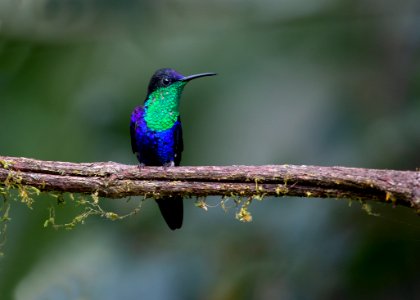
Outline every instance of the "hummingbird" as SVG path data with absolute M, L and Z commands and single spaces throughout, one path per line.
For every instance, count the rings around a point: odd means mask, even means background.
M 143 106 L 136 106 L 131 115 L 130 129 L 132 150 L 139 162 L 140 166 L 159 166 L 168 167 L 179 166 L 181 159 L 183 148 L 182 128 L 179 107 L 180 100 L 183 89 L 188 82 L 194 79 L 203 77 L 216 75 L 216 73 L 203 73 L 185 76 L 170 68 L 164 68 L 156 71 L 151 78 Z M 183 220 L 183 199 L 179 196 L 166 196 L 156 200 L 162 215 L 170 229 L 173 230 L 181 228 Z

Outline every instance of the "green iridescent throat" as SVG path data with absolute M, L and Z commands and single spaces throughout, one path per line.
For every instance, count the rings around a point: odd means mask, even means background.
M 167 87 L 160 88 L 150 94 L 145 104 L 145 120 L 148 127 L 149 128 L 155 131 L 163 131 L 169 129 L 174 125 L 178 118 L 179 114 L 179 102 L 181 94 L 186 82 L 179 81 L 181 82 L 176 82 Z

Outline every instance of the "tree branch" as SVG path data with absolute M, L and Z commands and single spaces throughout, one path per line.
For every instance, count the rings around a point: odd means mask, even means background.
M 24 158 L 0 156 L 0 184 L 7 185 L 11 183 L 35 187 L 43 191 L 51 191 L 92 194 L 96 193 L 100 196 L 115 198 L 138 195 L 157 197 L 165 195 L 200 196 L 208 196 L 212 195 L 253 197 L 274 196 L 288 196 L 355 199 L 360 200 L 368 200 L 406 206 L 420 213 L 420 172 L 337 167 L 301 166 L 289 165 L 241 166 L 209 166 L 187 167 L 141 167 L 110 162 L 86 163 L 76 163 L 52 161 L 46 161 Z

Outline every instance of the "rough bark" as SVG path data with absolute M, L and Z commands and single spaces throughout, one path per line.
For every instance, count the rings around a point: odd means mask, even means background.
M 332 167 L 285 165 L 243 166 L 205 166 L 183 167 L 142 167 L 111 162 L 83 163 L 76 163 L 52 161 L 44 161 L 26 158 L 0 156 L 0 183 L 17 183 L 24 186 L 32 186 L 44 191 L 51 191 L 92 194 L 96 193 L 100 196 L 115 198 L 138 195 L 145 195 L 151 197 L 159 197 L 163 195 L 202 196 L 218 195 L 223 196 L 287 196 L 333 198 L 341 198 L 376 201 L 413 208 L 416 212 L 420 212 L 420 172 L 339 167 Z

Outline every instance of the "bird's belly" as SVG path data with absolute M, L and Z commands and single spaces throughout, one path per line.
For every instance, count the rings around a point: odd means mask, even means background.
M 174 161 L 175 154 L 174 133 L 172 129 L 167 129 L 169 130 L 159 131 L 145 130 L 139 133 L 138 158 L 140 163 L 150 166 L 158 166 L 167 165 Z

